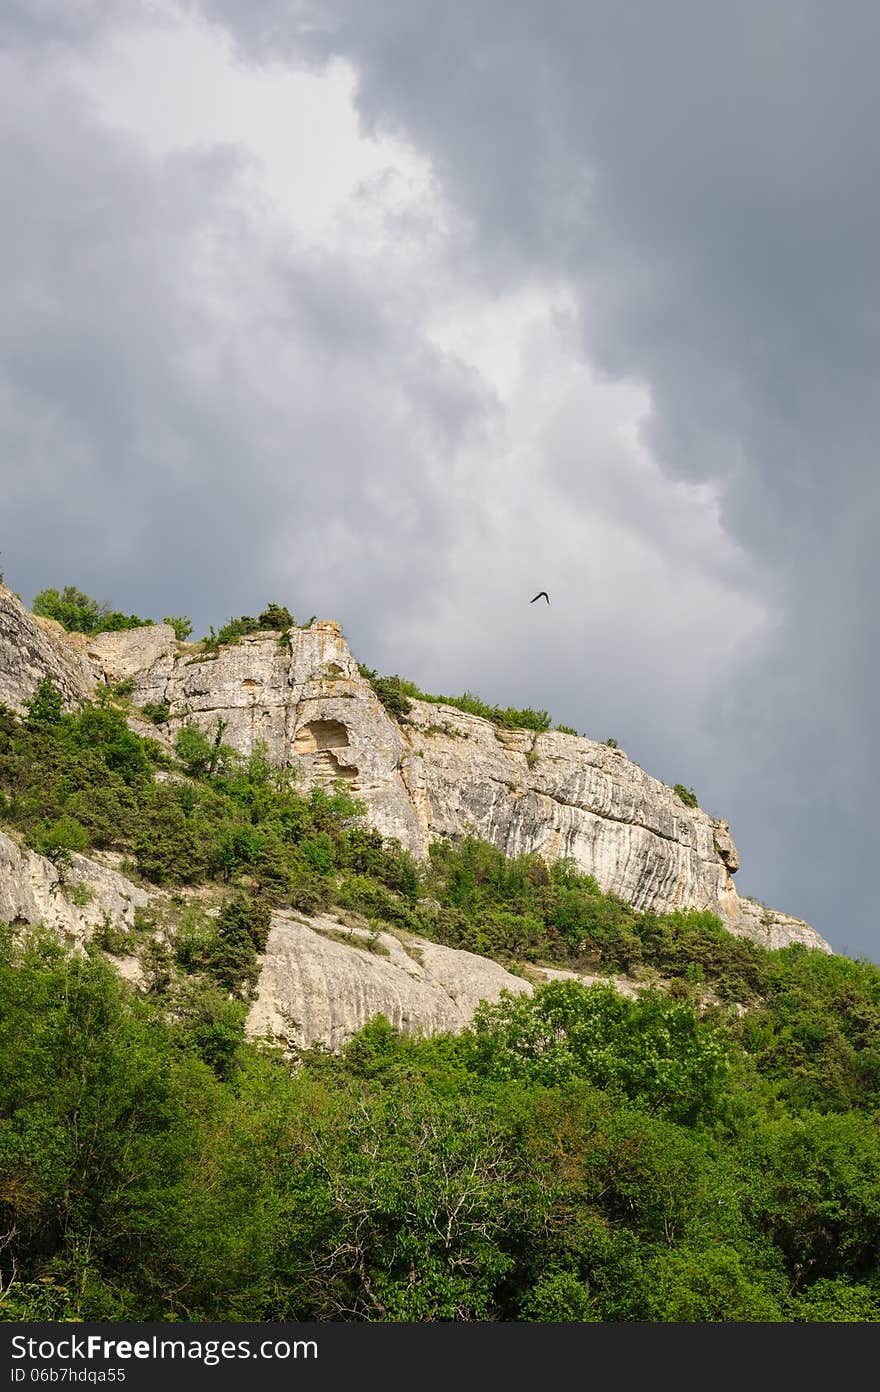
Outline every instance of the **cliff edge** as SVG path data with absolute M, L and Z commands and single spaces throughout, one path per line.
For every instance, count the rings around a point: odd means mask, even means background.
M 434 839 L 475 834 L 509 854 L 538 853 L 549 862 L 568 856 L 603 888 L 642 910 L 709 909 L 732 931 L 773 949 L 795 942 L 830 952 L 830 946 L 809 924 L 740 898 L 732 881 L 739 862 L 728 824 L 682 802 L 673 789 L 643 771 L 621 751 L 576 735 L 506 728 L 446 705 L 416 700 L 404 723 L 392 719 L 358 668 L 336 623 L 325 620 L 281 633 L 254 633 L 213 651 L 177 642 L 169 625 L 158 625 L 86 638 L 31 615 L 10 591 L 0 586 L 0 700 L 20 711 L 42 675 L 52 677 L 69 705 L 92 696 L 99 685 L 130 681 L 134 705 L 167 705 L 168 721 L 149 732 L 171 742 L 183 723 L 192 721 L 211 734 L 222 720 L 224 742 L 246 755 L 262 742 L 274 763 L 299 769 L 305 786 L 342 781 L 365 806 L 371 824 L 421 858 Z

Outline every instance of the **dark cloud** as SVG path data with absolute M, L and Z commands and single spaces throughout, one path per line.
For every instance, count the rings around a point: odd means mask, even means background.
M 75 582 L 125 607 L 156 615 L 188 609 L 200 627 L 263 604 L 280 584 L 296 609 L 346 612 L 348 595 L 363 592 L 362 567 L 405 609 L 424 602 L 406 585 L 415 549 L 439 547 L 450 522 L 443 506 L 447 459 L 479 426 L 487 404 L 475 376 L 425 343 L 395 295 L 371 279 L 368 268 L 264 232 L 250 214 L 237 183 L 242 158 L 220 147 L 160 161 L 98 123 L 73 89 L 55 79 L 39 83 L 9 62 L 6 71 L 1 170 L 13 215 L 0 230 L 0 253 L 9 285 L 0 332 L 0 435 L 9 477 L 4 478 L 4 560 L 8 576 L 28 599 L 43 585 Z
M 488 0 L 469 6 L 329 0 L 309 6 L 206 0 L 206 6 L 256 61 L 269 55 L 346 56 L 358 70 L 358 106 L 367 127 L 404 133 L 430 156 L 444 188 L 472 223 L 475 254 L 494 278 L 563 276 L 578 290 L 584 346 L 601 370 L 645 382 L 653 400 L 645 439 L 670 476 L 720 485 L 724 527 L 751 556 L 779 625 L 747 666 L 724 674 L 706 707 L 705 722 L 714 737 L 713 762 L 693 773 L 736 822 L 750 885 L 816 921 L 837 943 L 878 954 L 869 861 L 873 774 L 880 750 L 872 699 L 877 680 L 877 624 L 872 582 L 880 494 L 876 462 L 880 188 L 873 176 L 880 98 L 875 72 L 880 16 L 872 3 L 707 4 L 691 0 L 666 5 Z
M 433 235 L 429 220 L 387 227 L 384 262 L 359 247 L 317 249 L 271 230 L 246 194 L 242 153 L 214 146 L 160 159 L 103 125 L 51 55 L 153 11 L 151 6 L 7 4 L 0 19 L 4 90 L 0 159 L 7 208 L 0 253 L 9 284 L 0 331 L 0 440 L 3 452 L 3 565 L 21 592 L 71 580 L 119 605 L 156 614 L 189 608 L 200 627 L 274 598 L 342 618 L 359 656 L 440 687 L 475 687 L 490 699 L 533 703 L 600 738 L 611 734 L 653 774 L 695 786 L 705 806 L 730 817 L 743 856 L 742 888 L 813 921 L 837 946 L 880 956 L 868 870 L 879 737 L 873 712 L 878 647 L 872 585 L 880 490 L 875 464 L 879 188 L 873 178 L 880 13 L 869 3 L 635 4 L 498 0 L 442 7 L 426 0 L 192 0 L 254 63 L 350 61 L 364 130 L 401 135 L 429 160 L 452 223 L 444 254 L 406 258 Z M 576 327 L 564 346 L 574 374 L 550 422 L 524 440 L 529 425 L 428 330 L 432 309 L 458 292 L 499 297 L 524 284 L 568 288 Z M 603 432 L 596 378 L 640 384 L 648 401 L 641 457 Z M 547 587 L 555 602 L 537 621 L 511 599 Z M 718 489 L 718 520 L 704 500 Z
M 19 51 L 42 50 L 47 46 L 77 46 L 87 43 L 110 28 L 139 22 L 148 17 L 159 18 L 160 9 L 155 0 L 4 0 L 0 15 L 0 49 L 6 47 Z

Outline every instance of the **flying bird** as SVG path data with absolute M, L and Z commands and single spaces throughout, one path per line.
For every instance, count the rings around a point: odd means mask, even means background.
M 549 595 L 548 597 L 547 592 L 542 590 L 529 602 L 533 603 L 542 597 L 544 597 L 548 605 L 550 604 Z

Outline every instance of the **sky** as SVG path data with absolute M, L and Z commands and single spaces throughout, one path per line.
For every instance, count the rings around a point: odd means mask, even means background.
M 875 905 L 878 631 L 874 576 L 879 517 L 880 182 L 877 178 L 879 8 L 870 0 L 665 0 L 469 0 L 6 0 L 0 11 L 0 276 L 0 569 L 28 604 L 42 587 L 72 584 L 130 613 L 191 616 L 197 634 L 272 601 L 340 622 L 357 659 L 434 691 L 541 709 L 594 739 L 612 738 L 651 775 L 693 788 L 709 813 L 728 818 L 741 855 L 738 890 L 811 922 L 839 951 L 880 961 Z

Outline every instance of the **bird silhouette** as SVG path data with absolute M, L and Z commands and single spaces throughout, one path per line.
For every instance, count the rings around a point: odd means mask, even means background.
M 532 603 L 536 602 L 539 598 L 544 597 L 548 605 L 550 604 L 549 595 L 548 597 L 547 592 L 542 590 L 529 602 Z

